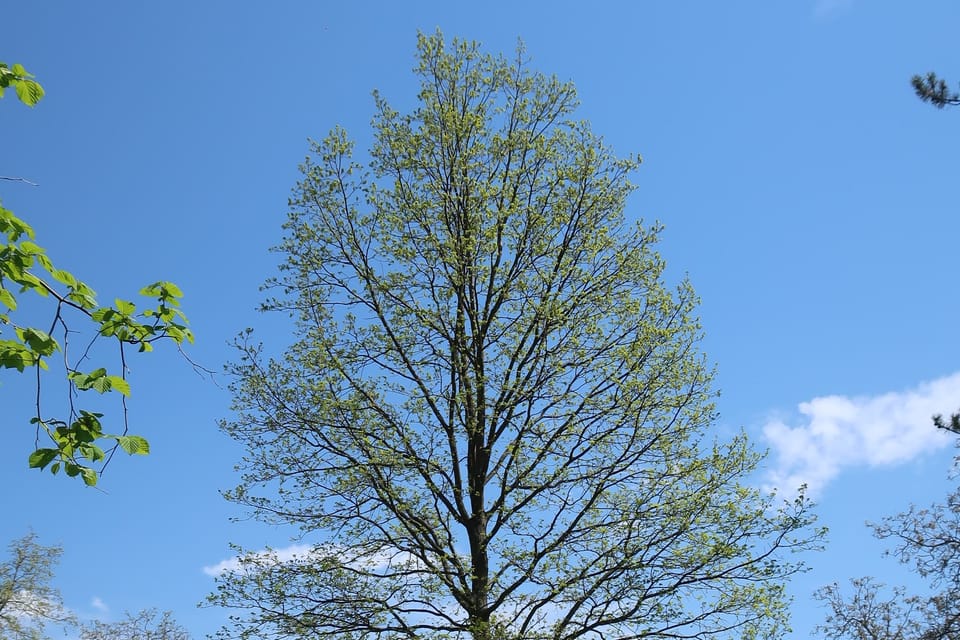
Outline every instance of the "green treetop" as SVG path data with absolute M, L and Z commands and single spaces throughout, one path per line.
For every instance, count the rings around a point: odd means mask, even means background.
M 742 435 L 720 442 L 709 435 L 715 422 L 710 368 L 701 354 L 695 295 L 687 281 L 668 288 L 656 246 L 659 226 L 627 222 L 623 213 L 639 157 L 619 157 L 577 117 L 574 86 L 529 70 L 522 49 L 513 61 L 481 52 L 477 44 L 420 36 L 416 74 L 420 82 L 419 103 L 410 113 L 399 113 L 377 94 L 372 147 L 364 160 L 354 159 L 354 144 L 341 128 L 313 146 L 294 194 L 281 252 L 286 258 L 267 308 L 294 315 L 298 332 L 282 359 L 266 359 L 248 334 L 241 341 L 234 388 L 236 415 L 223 429 L 247 447 L 241 485 L 228 497 L 267 522 L 298 526 L 313 550 L 289 562 L 268 552 L 243 555 L 239 570 L 221 575 L 211 602 L 244 610 L 223 638 L 667 638 L 772 638 L 786 628 L 785 579 L 800 568 L 788 555 L 817 541 L 804 499 L 779 509 L 745 481 L 760 459 Z

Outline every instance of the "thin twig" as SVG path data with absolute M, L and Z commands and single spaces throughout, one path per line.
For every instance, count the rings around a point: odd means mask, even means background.
M 31 186 L 39 186 L 38 184 L 22 177 L 0 176 L 0 180 L 4 180 L 8 181 L 25 183 Z
M 209 378 L 217 388 L 223 388 L 217 381 L 215 377 L 217 373 L 216 371 L 203 366 L 198 363 L 187 355 L 183 348 L 182 344 L 177 344 L 177 347 L 180 354 L 191 366 L 196 374 L 202 378 Z

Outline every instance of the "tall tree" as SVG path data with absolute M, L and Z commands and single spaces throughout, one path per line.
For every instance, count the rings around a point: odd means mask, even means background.
M 287 257 L 266 308 L 294 315 L 299 337 L 281 359 L 266 359 L 248 334 L 241 339 L 234 387 L 236 416 L 223 430 L 247 446 L 242 484 L 227 496 L 265 521 L 298 526 L 313 550 L 290 562 L 270 552 L 243 554 L 239 570 L 221 575 L 212 603 L 246 610 L 223 638 L 496 638 L 774 637 L 786 626 L 784 579 L 800 568 L 785 553 L 817 543 L 804 498 L 779 510 L 743 481 L 759 460 L 742 435 L 725 442 L 710 442 L 714 413 L 710 368 L 697 348 L 700 336 L 693 291 L 686 281 L 672 290 L 663 281 L 664 264 L 655 250 L 659 226 L 626 223 L 623 212 L 639 157 L 617 158 L 585 122 L 574 120 L 577 99 L 573 86 L 529 70 L 521 49 L 513 62 L 481 52 L 475 43 L 455 41 L 449 47 L 439 34 L 418 38 L 419 107 L 402 115 L 378 95 L 369 166 L 353 160 L 354 145 L 342 129 L 333 130 L 304 163 L 280 251 Z
M 7 640 L 38 640 L 43 637 L 44 628 L 49 622 L 58 625 L 69 625 L 75 622 L 74 617 L 64 608 L 59 591 L 50 584 L 53 577 L 53 569 L 59 561 L 63 549 L 58 546 L 43 546 L 37 542 L 35 534 L 31 533 L 10 543 L 8 547 L 9 557 L 0 564 L 0 638 Z
M 149 444 L 142 436 L 128 434 L 126 401 L 131 389 L 126 377 L 126 348 L 132 346 L 142 352 L 151 351 L 156 341 L 169 339 L 179 345 L 194 341 L 185 316 L 179 309 L 182 292 L 174 283 L 159 281 L 145 287 L 139 293 L 156 303 L 140 311 L 133 302 L 117 298 L 113 306 L 100 306 L 93 289 L 68 271 L 55 267 L 43 248 L 36 244 L 33 228 L 11 211 L 0 205 L 0 369 L 36 373 L 35 414 L 31 421 L 37 431 L 37 447 L 28 457 L 28 466 L 41 469 L 49 467 L 54 475 L 62 469 L 68 477 L 79 477 L 88 485 L 94 485 L 114 452 L 119 448 L 131 454 L 148 454 Z M 123 433 L 106 434 L 100 419 L 104 414 L 80 408 L 75 402 L 78 392 L 92 391 L 100 393 L 116 392 L 122 395 Z M 51 416 L 41 402 L 41 371 L 48 369 L 52 357 L 59 353 L 62 357 L 66 389 L 67 415 Z M 21 65 L 0 62 L 0 98 L 11 85 L 21 102 L 32 108 L 44 95 L 44 90 Z M 24 294 L 51 301 L 49 324 L 41 327 L 24 325 L 14 313 L 23 301 Z M 80 369 L 81 363 L 93 360 L 93 343 L 99 338 L 116 341 L 120 351 L 110 373 L 105 366 Z M 78 358 L 67 358 L 70 335 L 77 333 L 75 319 L 92 326 L 94 335 Z M 40 435 L 45 435 L 48 446 L 39 447 Z M 28 181 L 4 176 L 0 179 Z
M 922 101 L 930 103 L 941 110 L 946 106 L 955 106 L 960 105 L 960 93 L 949 90 L 945 81 L 937 76 L 934 72 L 929 72 L 925 76 L 915 75 L 910 80 L 916 94 Z M 936 427 L 944 429 L 960 434 L 960 413 L 953 413 L 947 421 L 940 414 L 933 416 L 933 422 Z

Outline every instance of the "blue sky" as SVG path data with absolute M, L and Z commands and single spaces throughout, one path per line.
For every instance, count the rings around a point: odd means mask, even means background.
M 521 37 L 537 69 L 574 81 L 582 99 L 581 113 L 616 151 L 644 156 L 627 214 L 666 224 L 661 250 L 673 279 L 688 274 L 700 296 L 706 355 L 717 364 L 721 436 L 742 427 L 770 454 L 760 483 L 783 486 L 806 480 L 815 490 L 821 522 L 832 529 L 827 550 L 807 558 L 813 570 L 793 582 L 795 638 L 805 638 L 824 613 L 809 595 L 819 585 L 867 574 L 892 582 L 909 578 L 870 536 L 863 522 L 942 498 L 950 488 L 951 439 L 931 429 L 930 414 L 960 408 L 960 355 L 955 240 L 960 234 L 954 193 L 960 111 L 938 111 L 913 97 L 909 76 L 930 70 L 960 80 L 954 47 L 960 8 L 955 3 L 848 0 L 729 1 L 723 2 L 272 3 L 17 3 L 4 9 L 3 61 L 23 63 L 44 85 L 48 96 L 32 111 L 7 98 L 1 102 L 0 175 L 25 176 L 40 186 L 0 183 L 2 203 L 29 221 L 55 261 L 88 281 L 107 301 L 161 278 L 179 283 L 197 340 L 189 355 L 214 370 L 231 358 L 230 338 L 249 325 L 278 349 L 290 339 L 284 319 L 258 315 L 259 283 L 274 273 L 286 201 L 311 138 L 341 123 L 364 147 L 376 87 L 399 109 L 413 104 L 417 84 L 411 73 L 417 29 L 481 41 L 489 51 L 511 53 Z M 217 421 L 229 415 L 229 392 L 195 373 L 169 349 L 132 361 L 131 422 L 154 446 L 148 459 L 116 458 L 96 491 L 25 468 L 31 444 L 29 389 L 8 372 L 0 377 L 7 440 L 0 451 L 0 541 L 12 540 L 32 527 L 43 541 L 66 547 L 57 578 L 67 604 L 83 616 L 116 619 L 124 609 L 167 608 L 199 638 L 217 628 L 224 613 L 194 606 L 214 587 L 207 568 L 230 558 L 229 540 L 253 548 L 291 544 L 286 534 L 247 521 L 218 494 L 238 481 L 231 469 L 241 450 L 217 430 Z

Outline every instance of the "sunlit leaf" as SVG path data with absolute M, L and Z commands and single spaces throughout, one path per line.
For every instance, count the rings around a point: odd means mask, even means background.
M 129 435 L 127 436 L 121 436 L 117 437 L 117 441 L 121 448 L 129 454 L 134 455 L 145 455 L 149 453 L 149 444 L 147 440 L 142 437 L 134 435 Z

